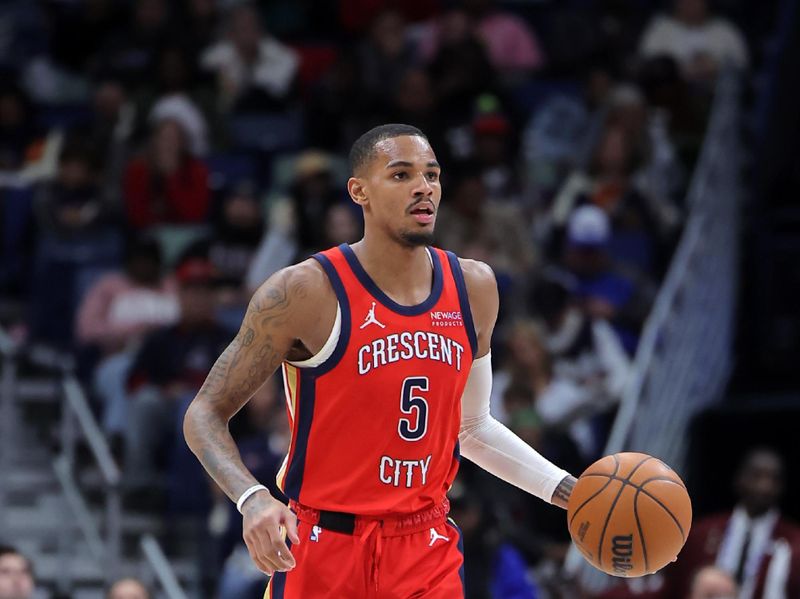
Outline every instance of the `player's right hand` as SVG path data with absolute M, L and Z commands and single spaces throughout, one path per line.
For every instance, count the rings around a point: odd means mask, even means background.
M 290 508 L 273 497 L 267 491 L 258 491 L 243 504 L 243 537 L 251 557 L 258 568 L 270 576 L 277 571 L 284 572 L 295 568 L 296 562 L 285 541 L 285 535 L 296 545 L 300 542 L 297 529 L 297 518 Z

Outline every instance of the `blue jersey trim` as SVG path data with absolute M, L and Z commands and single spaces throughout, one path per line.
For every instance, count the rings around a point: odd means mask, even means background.
M 385 307 L 401 315 L 408 316 L 414 316 L 422 314 L 432 309 L 439 300 L 443 287 L 443 277 L 442 266 L 437 253 L 430 248 L 426 248 L 431 258 L 433 266 L 433 281 L 430 295 L 422 303 L 412 306 L 407 306 L 399 304 L 387 296 L 372 279 L 362 266 L 349 244 L 342 244 L 338 247 L 345 257 L 355 276 L 366 290 Z
M 461 459 L 460 448 L 460 441 L 457 439 L 454 447 L 453 456 L 456 461 L 460 463 Z
M 460 528 L 451 518 L 445 523 L 455 530 L 458 537 L 457 548 L 462 557 L 462 562 L 459 571 L 459 576 L 461 580 L 463 596 L 466 597 L 465 571 L 464 545 L 462 532 Z
M 314 413 L 316 393 L 316 378 L 327 373 L 339 363 L 347 348 L 351 331 L 351 317 L 348 299 L 342 282 L 335 268 L 328 258 L 321 254 L 316 254 L 312 257 L 317 260 L 323 268 L 331 283 L 339 303 L 341 314 L 340 335 L 336 347 L 330 357 L 317 367 L 309 368 L 297 367 L 300 391 L 297 401 L 297 428 L 294 454 L 289 465 L 285 480 L 285 495 L 299 502 L 303 480 L 306 457 Z
M 457 289 L 465 328 L 471 346 L 473 359 L 477 356 L 477 338 L 470 306 L 468 294 L 463 274 L 458 258 L 454 253 L 447 251 L 446 253 Z
M 297 428 L 294 453 L 286 475 L 284 487 L 286 496 L 300 502 L 300 492 L 302 487 L 306 457 L 313 418 L 315 403 L 315 393 L 316 377 L 308 374 L 302 369 L 298 369 L 300 392 L 296 407 Z
M 284 599 L 287 572 L 275 571 L 271 580 L 271 599 Z M 291 550 L 292 544 L 291 540 L 287 536 L 285 541 L 287 548 Z

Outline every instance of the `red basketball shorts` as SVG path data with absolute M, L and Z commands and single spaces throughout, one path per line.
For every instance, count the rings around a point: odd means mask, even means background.
M 266 590 L 265 599 L 463 599 L 465 595 L 463 579 L 463 550 L 460 529 L 446 517 L 448 506 L 446 500 L 443 505 L 426 511 L 389 519 L 374 519 L 314 510 L 292 503 L 292 507 L 298 517 L 299 545 L 289 546 L 298 564 L 292 571 L 275 573 Z

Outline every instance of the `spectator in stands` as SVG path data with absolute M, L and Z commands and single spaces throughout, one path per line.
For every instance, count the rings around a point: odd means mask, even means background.
M 112 216 L 112 209 L 101 193 L 97 149 L 84 141 L 74 137 L 67 140 L 59 156 L 57 173 L 54 181 L 40 186 L 35 199 L 38 223 L 41 231 L 55 235 L 68 237 L 77 236 L 109 224 Z
M 360 76 L 360 93 L 366 94 L 372 112 L 376 114 L 385 113 L 390 106 L 393 87 L 402 78 L 404 73 L 413 63 L 413 51 L 406 34 L 406 23 L 403 14 L 398 10 L 387 9 L 377 14 L 370 25 L 367 35 L 358 48 L 357 53 Z
M 477 115 L 472 121 L 473 155 L 481 172 L 482 179 L 488 194 L 492 199 L 507 201 L 518 201 L 521 190 L 521 180 L 514 157 L 512 125 L 507 116 L 500 112 L 499 106 Z M 496 99 L 485 98 L 492 104 L 496 103 Z
M 668 589 L 664 596 L 668 599 L 680 599 L 688 596 L 695 573 L 704 566 L 714 564 L 734 579 L 749 598 L 766 599 L 777 596 L 790 597 L 800 596 L 800 527 L 781 514 L 779 505 L 785 482 L 785 465 L 782 457 L 770 448 L 756 448 L 747 452 L 739 468 L 734 481 L 738 502 L 732 512 L 707 517 L 694 522 L 685 546 L 677 563 L 665 572 Z
M 45 51 L 50 41 L 49 36 L 52 31 L 51 24 L 47 17 L 45 6 L 25 0 L 6 0 L 0 4 L 0 23 L 3 27 L 3 34 L 0 38 L 0 68 L 7 77 L 10 71 L 15 72 L 33 58 Z
M 255 251 L 262 237 L 264 230 L 264 222 L 258 190 L 251 180 L 240 180 L 223 191 L 223 197 L 214 219 L 214 232 L 211 238 L 200 242 L 199 250 L 206 255 L 215 268 L 221 285 L 232 290 L 241 288 Z
M 185 28 L 182 39 L 193 56 L 199 57 L 203 49 L 212 45 L 216 41 L 220 22 L 219 9 L 219 3 L 214 0 L 183 0 L 182 5 L 182 18 L 185 24 Z
M 508 83 L 514 83 L 530 73 L 543 67 L 545 63 L 544 54 L 536 37 L 527 22 L 512 13 L 497 8 L 495 0 L 465 0 L 464 5 L 469 15 L 474 22 L 474 26 L 480 39 L 486 44 L 489 56 L 493 65 Z
M 76 322 L 76 340 L 86 348 L 96 349 L 101 356 L 93 374 L 93 387 L 103 406 L 102 417 L 104 429 L 113 439 L 122 435 L 126 427 L 128 411 L 128 401 L 125 383 L 133 357 L 145 335 L 156 328 L 171 325 L 179 319 L 179 309 L 176 286 L 173 279 L 163 277 L 161 252 L 157 243 L 145 237 L 132 242 L 128 249 L 124 271 L 110 273 L 102 277 L 87 293 L 78 311 Z
M 576 209 L 569 219 L 562 257 L 563 266 L 576 277 L 575 297 L 582 309 L 590 318 L 608 321 L 615 329 L 628 353 L 633 353 L 638 333 L 648 312 L 654 291 L 650 283 L 643 279 L 634 279 L 627 273 L 622 273 L 612 260 L 608 247 L 611 237 L 610 223 L 605 212 L 596 206 L 586 205 Z
M 736 583 L 728 573 L 721 569 L 713 566 L 708 566 L 699 570 L 696 574 L 693 581 L 690 594 L 687 599 L 734 599 L 738 593 L 738 589 Z
M 649 202 L 635 184 L 634 174 L 643 162 L 646 141 L 642 139 L 635 145 L 623 123 L 608 123 L 599 139 L 586 172 L 576 171 L 568 179 L 555 199 L 548 220 L 558 230 L 566 223 L 576 206 L 591 205 L 601 208 L 609 217 L 611 228 L 608 244 L 608 251 L 618 263 L 639 274 L 652 276 L 657 270 L 667 236 L 675 222 L 671 220 L 662 225 L 662 213 L 656 210 L 657 200 Z M 644 132 L 638 135 L 643 138 Z
M 106 0 L 95 0 L 91 2 L 60 2 L 48 6 L 49 25 L 52 29 L 48 54 L 56 65 L 72 73 L 79 74 L 91 74 L 97 66 L 98 58 L 98 49 L 104 47 L 114 38 L 120 36 L 120 31 L 126 24 L 128 5 Z
M 257 391 L 245 407 L 242 414 L 231 421 L 231 429 L 244 463 L 257 479 L 264 482 L 272 495 L 285 501 L 283 494 L 276 486 L 276 477 L 289 446 L 282 390 L 274 381 L 270 381 Z M 242 519 L 235 507 L 225 495 L 211 482 L 216 501 L 209 521 L 212 535 L 216 538 L 217 550 L 222 565 L 217 596 L 226 599 L 257 599 L 262 596 L 265 583 L 264 574 L 257 569 L 248 555 L 246 547 L 242 539 Z
M 124 194 L 128 223 L 137 229 L 157 224 L 181 224 L 202 222 L 206 219 L 210 200 L 207 165 L 191 154 L 188 135 L 181 122 L 172 118 L 166 118 L 153 124 L 147 150 L 143 156 L 132 160 L 127 166 L 124 179 Z
M 506 366 L 496 374 L 492 392 L 495 411 L 505 408 L 505 401 L 498 401 L 510 387 L 521 384 L 530 390 L 531 408 L 535 409 L 543 427 L 567 432 L 587 462 L 598 456 L 606 439 L 598 433 L 597 418 L 610 410 L 619 401 L 630 370 L 630 364 L 615 334 L 608 324 L 602 321 L 593 322 L 568 307 L 560 318 L 562 324 L 560 330 L 550 331 L 529 320 L 521 319 L 514 322 L 508 331 Z M 507 414 L 508 422 L 512 420 L 514 414 Z
M 533 599 L 541 596 L 541 589 L 529 574 L 530 565 L 516 547 L 508 541 L 499 526 L 494 511 L 488 507 L 494 504 L 494 498 L 489 494 L 492 487 L 483 476 L 472 464 L 464 462 L 449 494 L 452 518 L 458 523 L 464 544 L 465 566 L 464 574 L 466 599 L 498 598 Z
M 131 85 L 138 86 L 145 84 L 151 75 L 150 68 L 160 49 L 180 34 L 181 29 L 173 17 L 171 10 L 173 4 L 164 0 L 136 0 L 130 4 L 130 13 L 119 29 L 113 30 L 106 43 L 98 49 L 96 59 L 101 67 L 121 73 Z
M 394 88 L 386 122 L 408 123 L 419 128 L 425 132 L 430 141 L 432 146 L 437 148 L 437 157 L 442 164 L 448 164 L 447 156 L 438 151 L 438 148 L 446 149 L 446 141 L 443 137 L 441 122 L 437 101 L 434 91 L 434 84 L 429 74 L 423 69 L 419 67 L 409 67 L 400 75 Z
M 251 293 L 276 269 L 304 259 L 317 252 L 344 243 L 353 243 L 362 237 L 363 223 L 361 216 L 351 203 L 338 202 L 327 207 L 322 217 L 323 223 L 322 236 L 318 238 L 313 246 L 303 248 L 299 247 L 296 240 L 286 235 L 284 226 L 273 222 L 273 226 L 262 241 L 253 260 L 247 276 L 247 286 Z
M 348 200 L 334 176 L 334 165 L 330 154 L 316 150 L 306 150 L 297 157 L 292 166 L 291 182 L 286 195 L 274 201 L 270 209 L 269 228 L 256 253 L 247 276 L 247 286 L 252 291 L 274 272 L 292 263 L 299 257 L 307 257 L 307 251 L 317 249 L 326 237 L 326 216 L 332 206 Z
M 310 147 L 347 152 L 346 141 L 355 139 L 366 127 L 367 99 L 360 96 L 360 77 L 358 62 L 354 52 L 345 49 L 338 56 L 335 62 L 310 89 L 306 99 L 304 115 L 306 125 L 307 141 Z
M 167 454 L 177 438 L 178 422 L 182 416 L 183 405 L 196 393 L 214 362 L 230 341 L 231 334 L 215 322 L 215 284 L 213 266 L 206 260 L 191 258 L 177 267 L 176 275 L 179 285 L 180 319 L 175 325 L 156 329 L 145 338 L 133 362 L 128 379 L 130 417 L 126 431 L 127 478 L 132 487 L 157 483 L 157 479 L 151 478 L 158 470 L 159 457 L 166 446 Z
M 32 599 L 34 595 L 34 589 L 35 585 L 32 565 L 30 561 L 16 549 L 10 546 L 2 545 L 0 549 L 0 599 Z
M 216 74 L 219 104 L 223 110 L 237 112 L 275 110 L 283 108 L 291 94 L 299 65 L 297 54 L 263 31 L 259 14 L 255 6 L 247 3 L 242 3 L 232 8 L 226 19 L 226 34 L 224 39 L 206 49 L 201 56 L 201 67 Z
M 101 179 L 104 197 L 115 206 L 121 205 L 120 181 L 131 150 L 131 142 L 134 132 L 135 109 L 124 81 L 118 74 L 109 72 L 99 74 L 93 83 L 92 96 L 92 115 L 86 129 L 85 133 L 100 154 L 102 161 L 102 175 Z
M 42 134 L 38 129 L 34 120 L 34 107 L 22 89 L 5 82 L 0 89 L 0 171 L 15 171 L 19 169 L 27 162 L 35 158 L 41 150 L 41 145 L 37 142 L 41 140 Z
M 673 58 L 680 64 L 683 73 L 689 80 L 701 82 L 712 79 L 724 63 L 730 61 L 735 67 L 744 68 L 748 67 L 748 53 L 746 43 L 740 31 L 729 21 L 712 15 L 707 0 L 674 0 L 672 16 L 661 15 L 655 18 L 642 36 L 640 50 L 643 56 L 648 57 L 665 54 Z
M 534 219 L 534 225 L 540 232 L 536 235 L 544 235 L 547 223 L 544 215 L 559 188 L 572 170 L 578 167 L 582 160 L 587 140 L 593 131 L 592 104 L 590 98 L 589 83 L 586 83 L 586 100 L 566 93 L 555 93 L 545 100 L 539 108 L 533 112 L 522 134 L 522 142 L 525 164 L 525 180 L 537 210 L 543 215 Z M 598 68 L 598 78 L 605 76 L 605 72 Z M 591 74 L 586 79 L 593 78 Z
M 441 220 L 448 225 L 437 230 L 438 244 L 463 256 L 484 260 L 494 268 L 499 280 L 505 277 L 514 278 L 529 270 L 535 263 L 536 251 L 528 234 L 525 217 L 520 208 L 513 203 L 499 202 L 489 196 L 477 164 L 470 162 L 455 166 L 451 170 L 451 179 L 448 185 L 449 201 L 440 206 Z
M 475 99 L 483 92 L 492 91 L 496 88 L 496 73 L 492 66 L 484 44 L 480 41 L 471 27 L 469 17 L 461 8 L 451 8 L 440 16 L 429 26 L 429 30 L 420 41 L 420 56 L 427 65 L 435 86 L 436 97 L 440 106 L 447 106 L 447 113 L 440 115 L 446 126 L 464 125 L 473 115 Z M 453 146 L 450 153 L 457 157 L 465 157 Z
M 144 583 L 135 578 L 123 578 L 113 583 L 106 594 L 106 599 L 151 599 L 151 595 Z
M 217 109 L 211 85 L 205 85 L 200 76 L 196 58 L 184 47 L 173 44 L 162 49 L 154 58 L 152 69 L 156 76 L 150 85 L 142 86 L 137 97 L 137 112 L 140 119 L 146 119 L 150 122 L 157 122 L 170 117 L 180 122 L 188 138 L 190 151 L 195 156 L 205 156 L 209 153 L 212 124 L 216 132 L 221 126 L 215 118 Z
M 175 285 L 172 279 L 163 277 L 161 252 L 157 242 L 144 237 L 131 243 L 127 253 L 124 271 L 109 273 L 98 280 L 85 296 L 78 313 L 76 335 L 80 343 L 95 345 L 105 354 L 110 354 L 136 346 L 144 334 L 157 327 L 172 324 L 179 315 Z
M 662 111 L 667 121 L 666 128 L 675 147 L 681 163 L 689 167 L 693 165 L 698 156 L 704 133 L 708 108 L 708 102 L 703 94 L 693 94 L 687 82 L 681 73 L 678 62 L 672 57 L 665 55 L 657 55 L 643 60 L 636 69 L 636 80 L 652 109 Z
M 680 222 L 680 213 L 674 201 L 684 190 L 685 170 L 678 160 L 675 148 L 668 131 L 668 116 L 664 110 L 659 108 L 649 109 L 641 91 L 634 84 L 619 84 L 610 92 L 607 104 L 607 121 L 610 126 L 618 127 L 624 132 L 635 155 L 642 157 L 631 176 L 631 188 L 640 194 L 643 203 L 641 209 L 653 228 L 653 234 L 660 239 L 666 239 L 673 235 Z
M 229 326 L 234 333 L 238 329 L 251 294 L 244 283 L 264 233 L 264 221 L 257 189 L 252 181 L 243 179 L 222 190 L 222 198 L 213 215 L 213 230 L 190 245 L 182 254 L 184 258 L 199 257 L 210 261 L 215 270 L 217 281 L 218 318 L 223 326 Z
M 118 267 L 121 261 L 122 244 L 114 223 L 112 209 L 101 193 L 99 172 L 94 148 L 80 140 L 67 139 L 59 156 L 57 174 L 54 181 L 41 184 L 36 190 L 34 199 L 38 232 L 33 279 L 31 315 L 33 336 L 39 339 L 67 346 L 72 340 L 74 315 L 82 297 L 94 280 L 106 270 Z

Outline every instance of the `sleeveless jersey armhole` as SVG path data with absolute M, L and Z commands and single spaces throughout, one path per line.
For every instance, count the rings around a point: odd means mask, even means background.
M 465 281 L 461 267 L 457 256 L 453 253 L 449 251 L 445 251 L 456 286 L 459 298 L 464 324 L 472 351 L 473 359 L 477 358 L 477 335 L 475 329 Z
M 335 319 L 330 334 L 322 348 L 313 356 L 304 360 L 298 361 L 286 361 L 292 365 L 301 368 L 314 368 L 318 367 L 331 357 L 335 350 L 341 333 L 341 320 L 342 314 L 340 305 L 337 300 L 337 307 Z
M 300 368 L 311 376 L 319 376 L 329 371 L 336 366 L 344 354 L 350 339 L 351 317 L 348 297 L 341 279 L 334 265 L 325 253 L 319 253 L 312 256 L 323 268 L 335 293 L 337 300 L 337 314 L 330 334 L 322 349 L 313 356 L 306 360 L 287 363 Z

